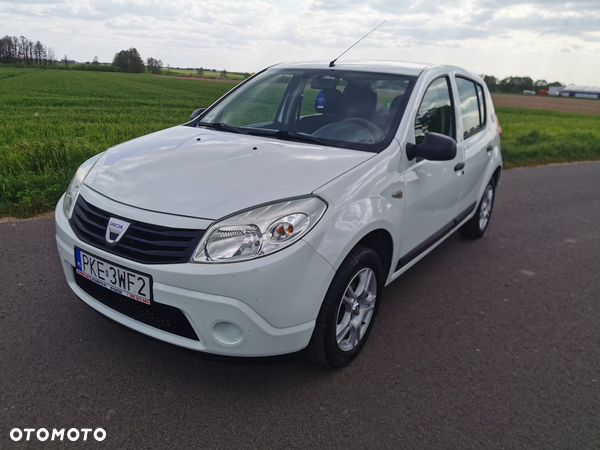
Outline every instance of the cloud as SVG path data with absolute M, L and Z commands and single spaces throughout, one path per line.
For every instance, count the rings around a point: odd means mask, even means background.
M 600 50 L 600 0 L 573 0 L 567 3 L 559 0 L 504 0 L 501 4 L 495 0 L 206 0 L 24 0 L 17 2 L 0 0 L 0 29 L 11 35 L 24 35 L 55 48 L 58 54 L 85 61 L 98 54 L 102 61 L 110 61 L 115 53 L 123 48 L 136 47 L 144 57 L 152 56 L 176 66 L 195 67 L 199 66 L 254 71 L 283 60 L 331 60 L 384 20 L 385 24 L 348 53 L 344 58 L 412 59 L 420 61 L 445 62 L 474 67 L 487 64 L 485 73 L 511 72 L 515 70 L 501 66 L 495 60 L 512 61 L 511 55 L 529 52 L 533 62 L 538 54 L 541 61 L 556 60 L 555 70 L 560 71 L 562 49 L 569 49 L 571 55 L 595 55 L 597 59 L 584 67 L 587 73 L 592 66 L 598 68 L 597 56 Z M 553 76 L 540 74 L 545 79 Z

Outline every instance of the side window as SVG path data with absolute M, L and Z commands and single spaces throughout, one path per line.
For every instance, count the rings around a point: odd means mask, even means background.
M 423 142 L 425 133 L 432 132 L 443 134 L 450 137 L 455 138 L 455 120 L 454 111 L 452 106 L 450 85 L 448 77 L 442 77 L 433 81 L 428 88 L 424 96 L 415 120 L 415 135 L 417 144 Z
M 473 81 L 458 77 L 456 77 L 456 81 L 460 100 L 464 137 L 467 137 L 481 128 L 485 125 L 485 100 L 482 87 Z
M 482 127 L 486 125 L 486 110 L 485 97 L 482 86 L 478 84 L 476 84 L 477 91 L 478 95 L 479 104 L 480 116 L 480 121 L 481 127 Z

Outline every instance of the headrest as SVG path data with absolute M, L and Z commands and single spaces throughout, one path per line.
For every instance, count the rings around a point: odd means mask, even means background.
M 336 89 L 322 89 L 318 94 L 315 101 L 315 108 L 316 112 L 326 114 L 335 115 L 339 115 L 341 110 L 342 98 L 342 92 Z
M 358 117 L 368 119 L 370 119 L 375 111 L 377 104 L 377 94 L 370 89 L 370 87 L 354 86 L 349 86 L 344 100 L 343 115 L 347 117 Z
M 397 111 L 403 98 L 403 95 L 397 95 L 393 100 L 389 108 L 390 114 L 395 114 Z

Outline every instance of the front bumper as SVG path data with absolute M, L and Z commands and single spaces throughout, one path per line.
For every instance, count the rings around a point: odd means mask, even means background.
M 193 263 L 148 265 L 129 260 L 89 245 L 77 238 L 63 212 L 62 197 L 55 210 L 57 248 L 67 281 L 72 290 L 87 304 L 105 316 L 125 326 L 154 338 L 193 350 L 226 356 L 249 357 L 272 356 L 296 352 L 306 347 L 311 337 L 321 304 L 334 274 L 333 268 L 304 241 L 300 241 L 280 252 L 250 261 L 225 264 L 197 264 Z M 116 264 L 153 276 L 153 302 L 177 308 L 183 312 L 200 340 L 195 340 L 176 335 L 142 323 L 105 305 L 84 291 L 76 282 L 73 270 L 75 263 L 74 246 Z M 144 220 L 168 226 L 169 215 L 153 213 L 125 206 L 84 188 L 80 194 L 95 205 L 107 211 L 117 211 L 117 215 Z M 219 323 L 224 321 L 236 325 L 242 332 L 241 341 L 232 343 L 223 337 L 223 329 Z

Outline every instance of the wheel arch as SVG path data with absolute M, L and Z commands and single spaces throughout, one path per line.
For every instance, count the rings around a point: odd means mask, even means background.
M 383 283 L 385 285 L 389 276 L 392 263 L 393 253 L 393 240 L 391 234 L 385 229 L 380 228 L 370 232 L 362 238 L 359 241 L 353 248 L 359 245 L 362 245 L 371 248 L 379 257 L 382 267 L 383 277 L 384 275 Z
M 501 165 L 500 167 L 499 165 L 494 172 L 492 176 L 494 178 L 495 186 L 497 187 L 499 186 L 502 169 Z
M 306 240 L 313 248 L 319 254 L 337 271 L 347 256 L 358 246 L 362 245 L 375 251 L 381 262 L 384 285 L 388 283 L 396 251 L 400 244 L 393 239 L 398 235 L 398 223 L 402 222 L 402 214 L 397 217 L 394 216 L 374 219 L 371 214 L 367 220 L 349 221 L 339 221 L 335 219 L 328 223 L 321 224 L 317 233 L 308 236 Z

